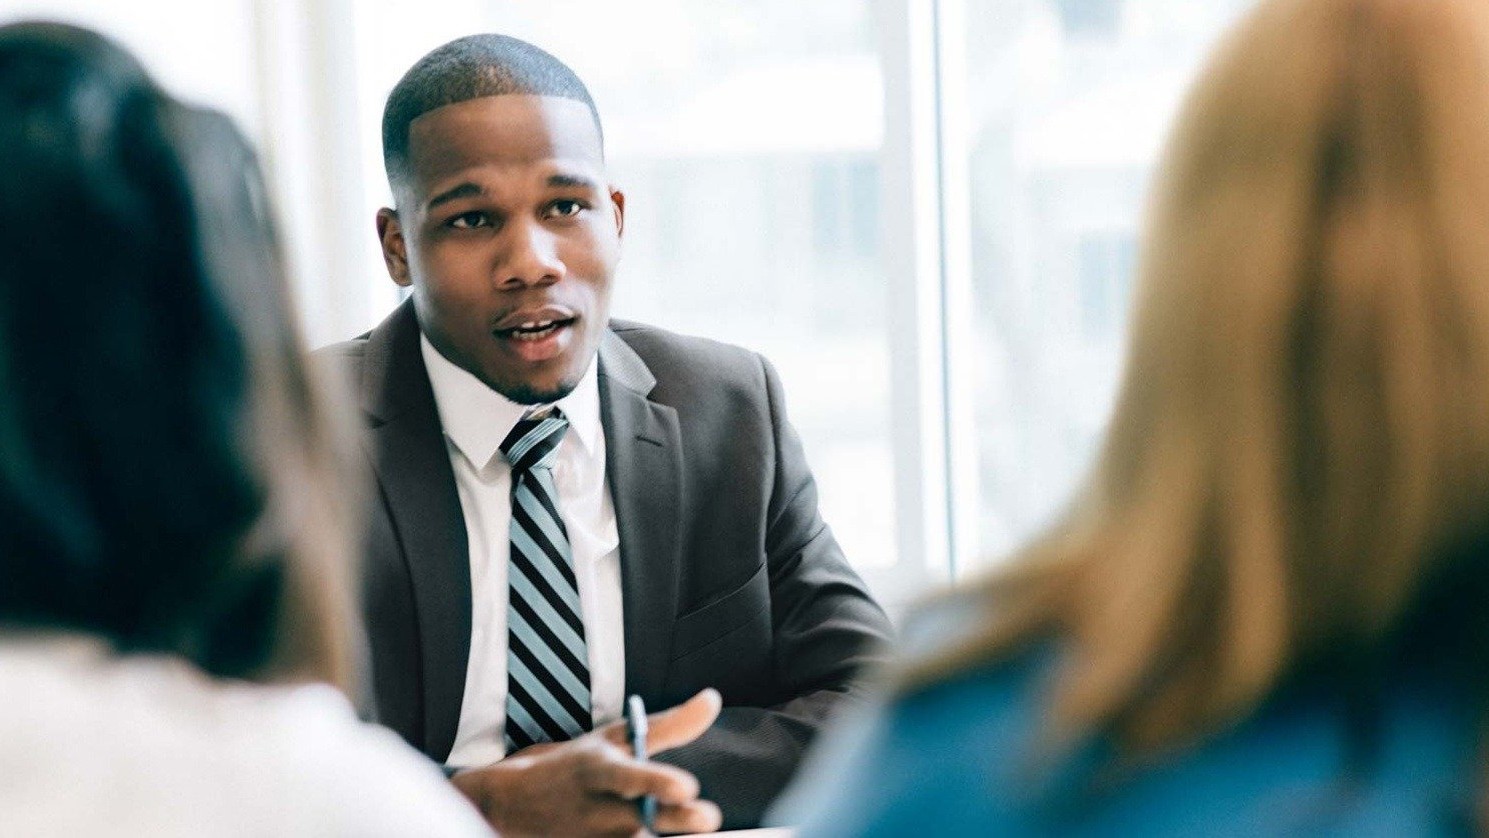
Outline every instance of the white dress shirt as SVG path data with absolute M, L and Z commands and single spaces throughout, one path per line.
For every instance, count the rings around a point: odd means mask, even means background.
M 467 532 L 472 590 L 472 632 L 465 686 L 455 743 L 446 764 L 460 768 L 490 764 L 505 756 L 503 736 L 508 685 L 508 568 L 510 537 L 511 470 L 499 446 L 512 429 L 533 407 L 512 402 L 442 356 L 421 334 L 421 350 L 435 398 L 455 478 Z M 586 636 L 594 725 L 600 725 L 622 717 L 625 673 L 618 527 L 606 478 L 604 433 L 601 422 L 596 362 L 592 361 L 576 390 L 556 403 L 571 424 L 558 449 L 554 469 L 558 508 L 569 538 Z
M 264 686 L 209 678 L 183 660 L 163 655 L 115 655 L 102 640 L 81 634 L 21 635 L 0 632 L 0 833 L 9 838 L 98 835 L 179 838 L 202 836 L 491 836 L 489 828 L 432 764 L 389 730 L 357 721 L 349 701 L 328 685 Z

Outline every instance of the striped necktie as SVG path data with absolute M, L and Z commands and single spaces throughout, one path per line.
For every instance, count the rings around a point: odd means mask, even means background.
M 500 446 L 511 467 L 512 487 L 510 537 L 508 624 L 509 628 L 508 691 L 504 737 L 508 754 L 535 743 L 568 740 L 592 728 L 591 699 L 585 630 L 566 528 L 557 510 L 553 466 L 561 439 L 568 428 L 568 421 L 556 407 L 546 417 L 521 419 Z

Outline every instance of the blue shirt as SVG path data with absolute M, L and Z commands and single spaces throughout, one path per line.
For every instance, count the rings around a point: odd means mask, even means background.
M 1138 769 L 1103 791 L 1092 792 L 1092 769 L 1101 763 L 1095 746 L 1080 750 L 1041 771 L 1035 760 L 1044 726 L 1042 665 L 1036 655 L 1021 661 L 979 669 L 875 708 L 837 732 L 806 764 L 800 779 L 773 813 L 772 821 L 800 824 L 802 836 L 950 836 L 1059 835 L 1063 836 L 1468 835 L 1473 796 L 1478 784 L 1476 718 L 1465 695 L 1429 678 L 1396 680 L 1381 705 L 1379 751 L 1366 770 L 1350 770 L 1340 704 L 1318 691 L 1296 691 L 1267 703 L 1253 717 L 1163 761 Z

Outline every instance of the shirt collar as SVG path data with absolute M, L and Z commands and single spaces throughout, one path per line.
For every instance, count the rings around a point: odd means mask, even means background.
M 443 356 L 421 332 L 420 347 L 445 435 L 477 470 L 483 468 L 499 453 L 501 443 L 524 415 L 543 405 L 525 405 L 513 402 Z M 603 431 L 600 418 L 596 360 L 592 358 L 585 373 L 573 391 L 555 403 L 570 422 L 569 436 L 577 438 L 586 454 L 592 456 L 597 453 Z

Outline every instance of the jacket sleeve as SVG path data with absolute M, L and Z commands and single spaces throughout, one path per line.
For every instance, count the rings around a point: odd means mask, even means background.
M 712 728 L 691 744 L 659 755 L 658 759 L 689 770 L 700 779 L 704 797 L 717 802 L 724 812 L 724 829 L 757 827 L 767 807 L 791 779 L 806 748 L 823 726 L 846 707 L 864 699 L 858 675 L 882 662 L 891 634 L 890 622 L 849 564 L 818 510 L 817 491 L 798 436 L 785 418 L 780 384 L 774 369 L 761 357 L 776 457 L 765 532 L 773 641 L 772 662 L 776 684 L 785 700 L 771 707 L 726 707 Z

